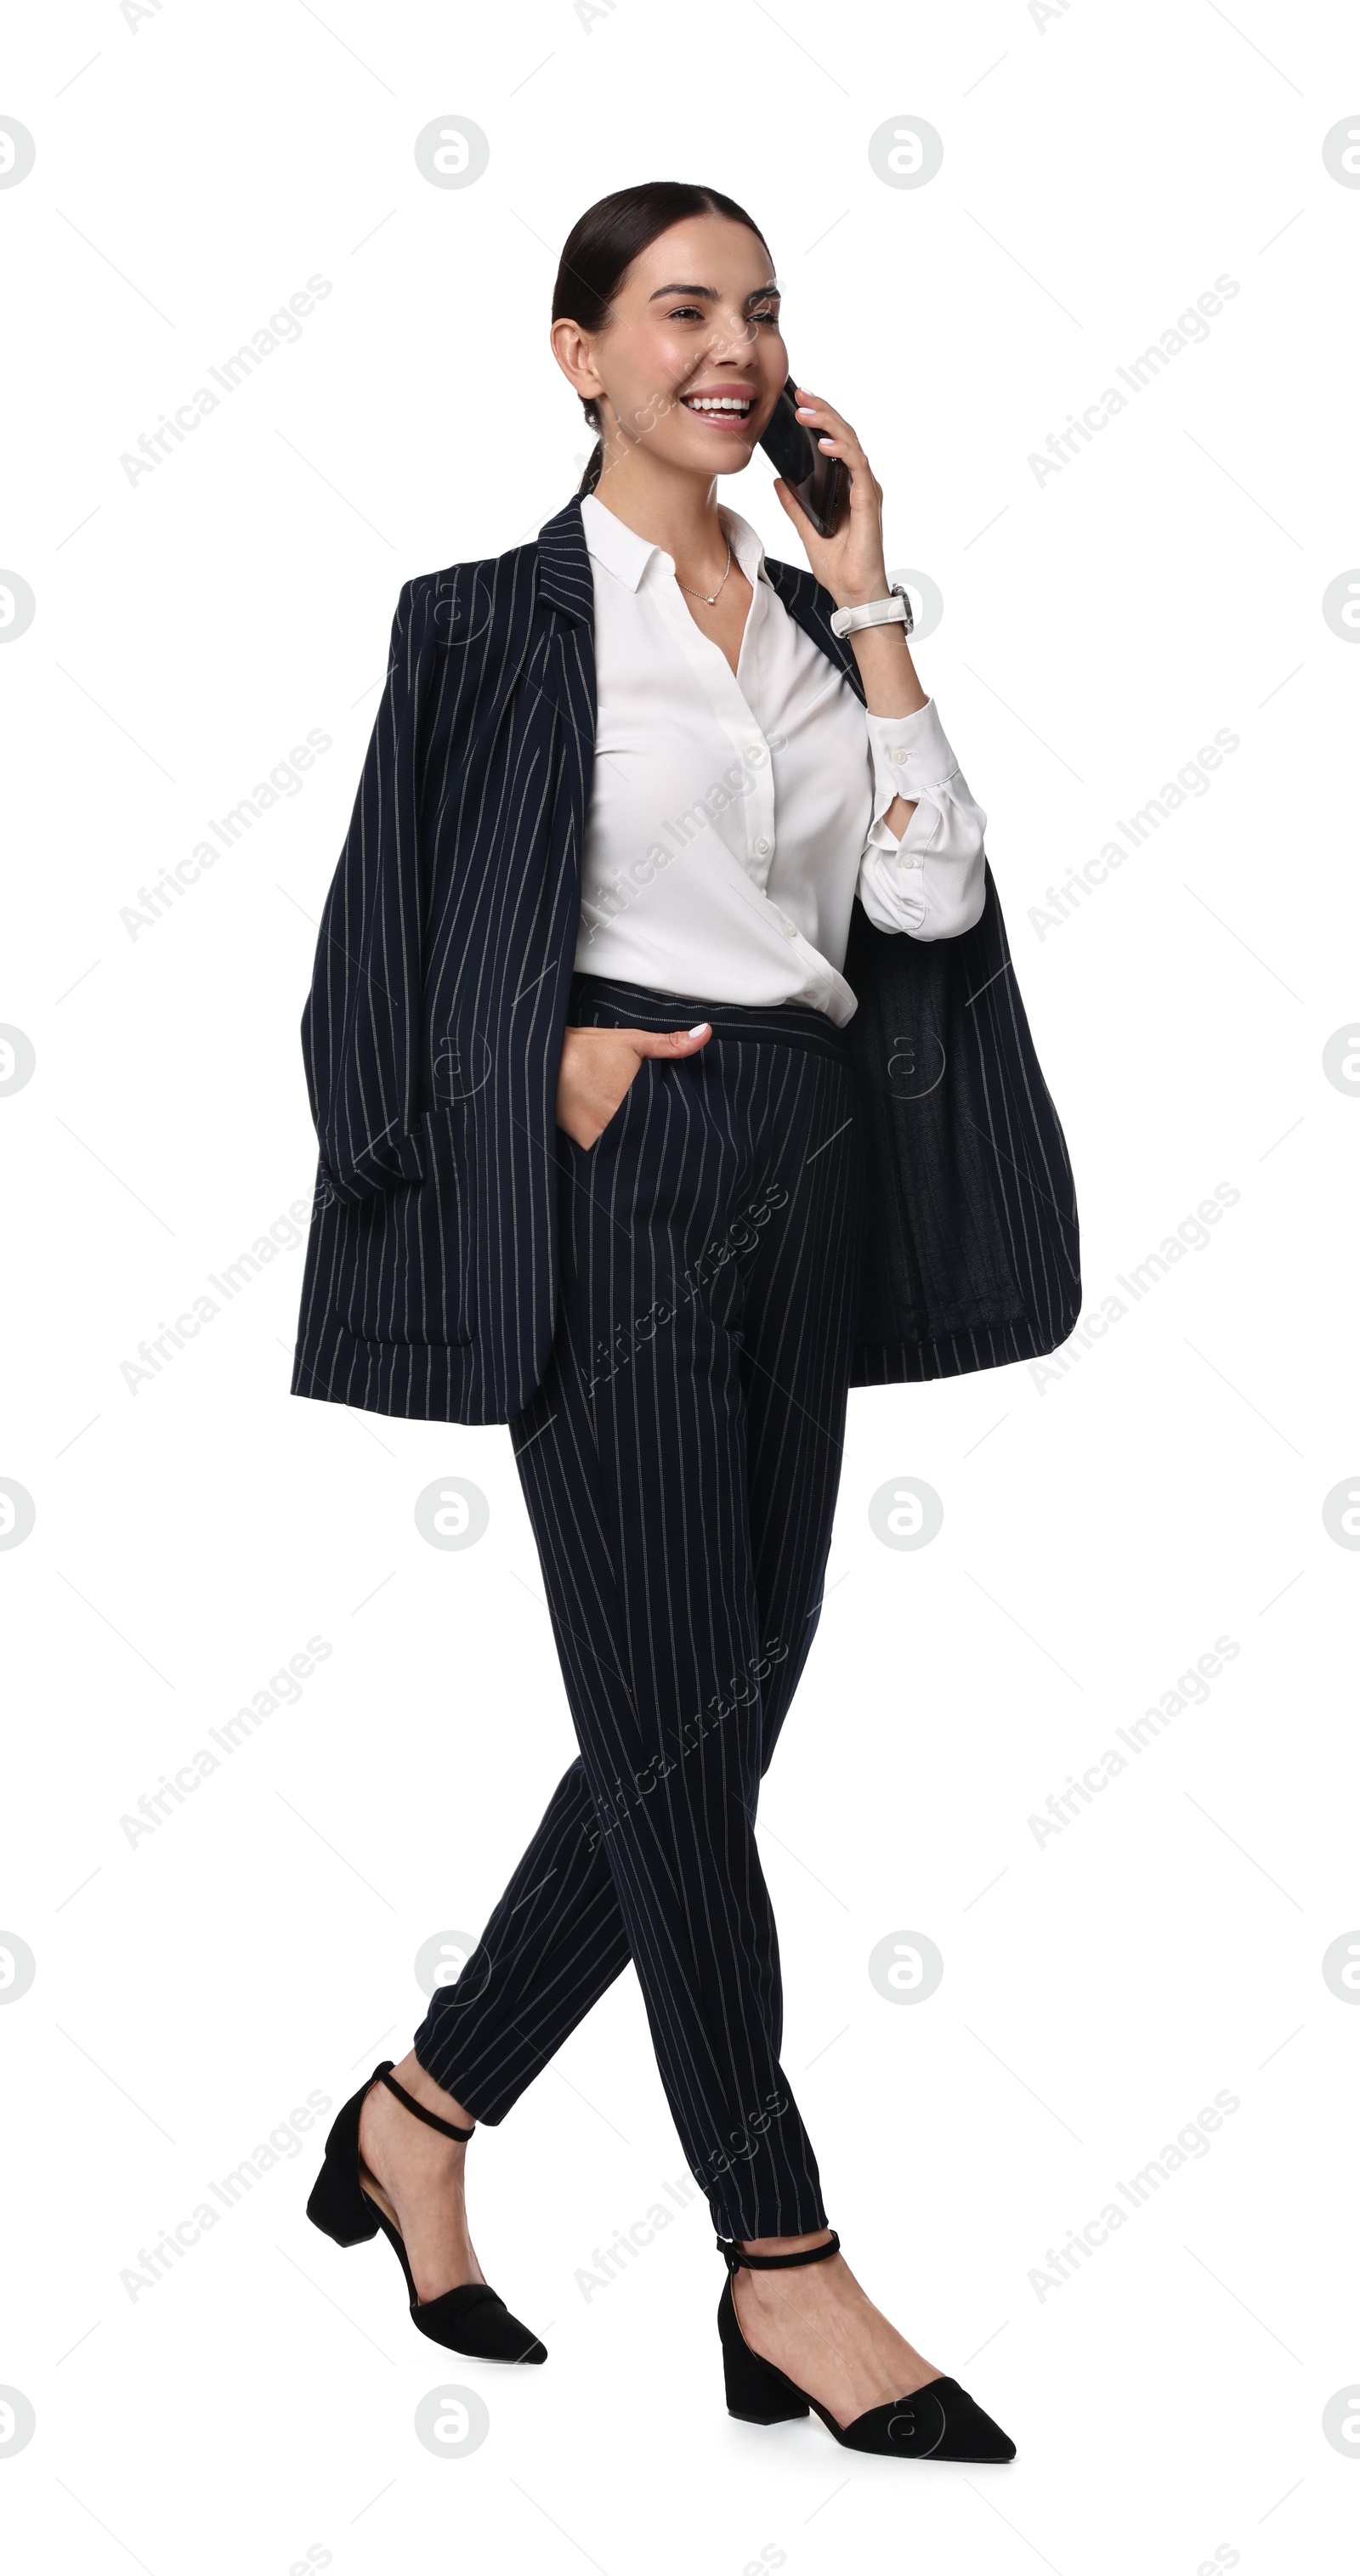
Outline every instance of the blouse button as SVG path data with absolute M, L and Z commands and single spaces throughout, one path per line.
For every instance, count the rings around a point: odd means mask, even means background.
M 754 765 L 758 765 L 765 760 L 765 748 L 763 744 L 756 743 L 747 746 L 746 757 Z
M 909 752 L 907 746 L 897 746 L 890 749 L 889 758 L 900 763 L 905 763 L 909 757 Z
M 767 837 L 762 836 L 756 840 L 754 845 L 756 853 L 762 856 L 768 854 L 771 844 Z

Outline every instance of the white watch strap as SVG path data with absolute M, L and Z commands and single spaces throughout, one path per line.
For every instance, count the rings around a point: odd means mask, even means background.
M 833 633 L 842 639 L 859 629 L 900 621 L 909 633 L 913 622 L 908 601 L 900 592 L 887 598 L 839 609 L 834 612 L 829 622 Z

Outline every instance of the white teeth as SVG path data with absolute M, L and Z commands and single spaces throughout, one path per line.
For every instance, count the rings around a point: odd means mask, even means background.
M 699 411 L 732 411 L 744 414 L 750 411 L 751 405 L 747 398 L 704 398 L 686 397 L 686 406 Z

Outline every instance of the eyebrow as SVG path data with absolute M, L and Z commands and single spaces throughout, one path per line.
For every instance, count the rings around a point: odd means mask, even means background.
M 649 300 L 654 301 L 669 295 L 680 294 L 715 302 L 720 300 L 718 291 L 708 286 L 693 284 L 671 284 L 654 291 Z M 743 300 L 745 305 L 780 297 L 781 291 L 776 282 L 772 281 L 760 289 L 752 290 Z

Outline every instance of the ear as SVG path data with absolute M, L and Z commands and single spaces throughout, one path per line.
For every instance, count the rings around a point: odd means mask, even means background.
M 550 344 L 557 363 L 581 400 L 598 398 L 604 391 L 603 381 L 591 362 L 591 337 L 573 320 L 563 316 L 551 325 Z

